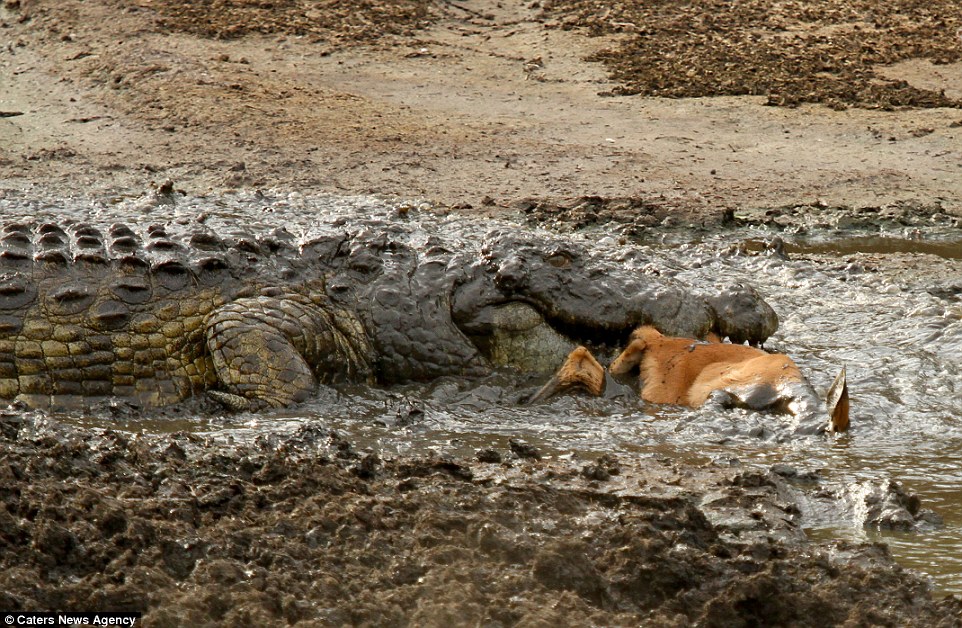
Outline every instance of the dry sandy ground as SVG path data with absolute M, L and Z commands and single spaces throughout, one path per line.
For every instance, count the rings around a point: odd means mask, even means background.
M 582 30 L 565 30 L 535 2 L 470 2 L 406 3 L 429 6 L 425 30 L 378 36 L 377 30 L 296 34 L 298 29 L 224 40 L 172 29 L 178 17 L 167 0 L 77 1 L 5 0 L 0 21 L 0 184 L 8 187 L 61 186 L 65 193 L 132 191 L 169 179 L 188 192 L 264 186 L 425 198 L 445 205 L 498 208 L 524 198 L 567 199 L 586 195 L 640 199 L 703 221 L 722 214 L 724 209 L 816 203 L 876 206 L 903 200 L 940 205 L 952 214 L 962 212 L 961 111 L 949 107 L 887 111 L 806 105 L 795 108 L 765 106 L 766 96 L 681 99 L 597 95 L 617 88 L 601 65 L 583 58 L 618 42 L 626 33 L 591 38 Z M 908 60 L 878 72 L 958 98 L 962 68 Z

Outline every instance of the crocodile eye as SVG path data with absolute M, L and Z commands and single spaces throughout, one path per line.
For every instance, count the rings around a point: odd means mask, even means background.
M 558 268 L 566 268 L 571 265 L 572 259 L 569 254 L 563 252 L 557 251 L 548 256 L 545 260 L 552 266 Z

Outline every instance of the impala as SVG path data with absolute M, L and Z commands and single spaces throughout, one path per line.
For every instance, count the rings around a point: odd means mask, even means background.
M 634 331 L 627 346 L 609 366 L 608 372 L 615 377 L 631 376 L 637 371 L 641 398 L 652 403 L 681 405 L 695 408 L 710 403 L 724 407 L 736 407 L 794 415 L 800 419 L 800 431 L 844 432 L 849 427 L 849 401 L 844 367 L 829 390 L 825 400 L 821 399 L 790 357 L 746 345 L 725 343 L 713 336 L 706 340 L 665 336 L 652 326 L 641 326 Z M 573 351 L 552 379 L 531 400 L 545 399 L 566 388 L 581 388 L 597 396 L 604 390 L 604 369 L 583 346 Z

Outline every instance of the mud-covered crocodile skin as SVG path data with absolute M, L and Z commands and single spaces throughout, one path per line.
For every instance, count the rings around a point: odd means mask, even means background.
M 307 399 L 319 385 L 348 380 L 386 384 L 449 375 L 478 375 L 491 370 L 494 338 L 510 337 L 516 348 L 550 342 L 620 342 L 637 324 L 654 323 L 669 333 L 698 335 L 717 328 L 761 342 L 778 324 L 772 309 L 748 288 L 705 299 L 682 287 L 603 262 L 578 246 L 510 233 L 493 233 L 474 250 L 451 250 L 434 238 L 416 248 L 393 236 L 390 228 L 322 236 L 302 243 L 282 230 L 267 235 L 222 237 L 200 228 L 171 235 L 160 225 L 139 232 L 119 223 L 102 229 L 90 225 L 10 224 L 0 229 L 0 398 L 19 401 L 31 407 L 71 408 L 114 397 L 144 407 L 167 405 L 206 391 L 235 407 L 285 406 Z M 521 350 L 513 365 L 545 369 Z M 715 298 L 731 305 L 720 324 Z

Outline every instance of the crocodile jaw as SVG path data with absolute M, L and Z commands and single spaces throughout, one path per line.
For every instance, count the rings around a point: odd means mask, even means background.
M 465 322 L 461 325 L 462 330 L 494 366 L 509 367 L 531 373 L 550 373 L 556 369 L 579 343 L 554 329 L 534 307 L 519 301 L 510 301 L 502 304 L 487 306 L 481 309 L 473 320 Z

